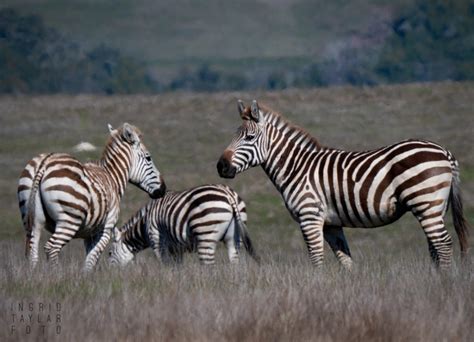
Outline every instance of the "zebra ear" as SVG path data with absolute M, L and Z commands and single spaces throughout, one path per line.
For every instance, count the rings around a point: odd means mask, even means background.
M 108 129 L 110 133 L 111 134 L 115 131 L 110 123 L 108 123 Z
M 122 133 L 124 139 L 131 144 L 137 144 L 140 140 L 138 135 L 134 128 L 130 124 L 126 123 L 124 123 Z
M 238 102 L 238 110 L 241 117 L 242 117 L 245 111 L 245 106 L 242 100 L 239 99 Z
M 253 120 L 258 123 L 261 121 L 261 115 L 260 110 L 258 104 L 256 100 L 253 100 L 251 107 L 251 116 L 252 120 Z

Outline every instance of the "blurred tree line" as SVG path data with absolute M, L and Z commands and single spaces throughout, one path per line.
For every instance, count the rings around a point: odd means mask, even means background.
M 420 81 L 455 80 L 474 80 L 474 1 L 419 0 L 397 14 L 385 28 L 384 38 L 376 43 L 347 44 L 334 55 L 301 65 L 292 67 L 275 64 L 266 67 L 250 66 L 241 71 L 226 71 L 205 63 L 201 66 L 184 68 L 172 79 L 166 82 L 158 82 L 147 70 L 144 62 L 124 56 L 118 50 L 102 45 L 87 51 L 54 29 L 45 26 L 39 16 L 21 16 L 12 9 L 0 9 L 0 93 L 107 93 L 147 93 L 178 90 L 207 91 L 246 89 L 282 89 L 290 87 L 310 87 L 340 84 L 367 85 Z M 377 27 L 372 34 L 377 36 Z
M 402 9 L 388 24 L 385 28 L 378 27 L 379 30 L 386 30 L 385 37 L 380 43 L 367 44 L 358 46 L 353 46 L 349 44 L 336 55 L 321 62 L 308 65 L 296 78 L 296 82 L 304 86 L 311 85 L 345 84 L 360 85 L 371 85 L 389 83 L 422 82 L 446 80 L 474 80 L 474 0 L 418 0 L 412 6 Z M 375 36 L 377 41 L 377 32 L 370 32 L 369 35 Z
M 387 82 L 429 81 L 450 79 L 457 80 L 474 80 L 474 1 L 444 0 L 418 1 L 412 8 L 404 9 L 392 23 L 393 34 L 384 46 L 374 71 Z
M 160 86 L 146 72 L 142 64 L 133 59 L 122 56 L 119 51 L 103 45 L 87 51 L 77 44 L 67 39 L 56 30 L 45 26 L 41 18 L 37 16 L 21 16 L 15 11 L 11 9 L 1 9 L 0 14 L 0 93 L 78 93 L 82 92 L 111 94 L 116 93 L 147 92 L 156 91 Z

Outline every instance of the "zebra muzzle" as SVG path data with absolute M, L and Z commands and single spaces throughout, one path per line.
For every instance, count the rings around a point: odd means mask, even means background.
M 150 196 L 152 199 L 156 199 L 160 198 L 164 196 L 166 192 L 166 186 L 164 182 L 163 181 L 160 188 L 153 191 L 150 195 Z
M 236 173 L 236 168 L 229 163 L 228 159 L 223 156 L 219 159 L 219 160 L 217 164 L 217 170 L 221 178 L 234 178 Z

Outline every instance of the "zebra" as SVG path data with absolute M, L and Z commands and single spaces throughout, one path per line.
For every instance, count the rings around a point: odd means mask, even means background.
M 197 251 L 201 264 L 208 265 L 215 263 L 215 252 L 218 241 L 224 241 L 230 262 L 236 264 L 239 260 L 238 251 L 241 239 L 249 254 L 258 262 L 259 258 L 256 254 L 246 228 L 247 216 L 245 203 L 233 189 L 221 184 L 197 186 L 184 191 L 176 192 L 168 191 L 163 198 L 150 201 L 130 218 L 121 228 L 115 227 L 113 233 L 113 240 L 109 256 L 110 263 L 124 265 L 133 260 L 137 253 L 147 248 L 151 247 L 159 260 L 168 261 L 173 258 L 180 263 L 184 251 Z
M 463 215 L 463 206 L 460 192 L 458 163 L 451 153 L 439 145 L 425 140 L 407 140 L 369 151 L 357 152 L 345 151 L 321 146 L 315 138 L 299 127 L 286 120 L 283 116 L 264 106 L 260 107 L 255 99 L 248 108 L 239 99 L 238 108 L 242 123 L 217 163 L 218 174 L 224 178 L 231 178 L 249 168 L 260 165 L 281 195 L 290 214 L 299 225 L 308 249 L 310 260 L 316 266 L 322 265 L 324 240 L 328 243 L 341 264 L 350 270 L 353 261 L 342 227 L 375 227 L 387 225 L 397 220 L 406 212 L 411 211 L 419 222 L 427 238 L 431 257 L 439 268 L 449 268 L 452 256 L 452 240 L 445 227 L 444 218 L 450 202 L 456 232 L 459 239 L 462 257 L 468 252 L 468 225 Z
M 118 219 L 120 202 L 128 181 L 147 192 L 152 198 L 158 198 L 164 195 L 166 186 L 147 149 L 141 140 L 141 133 L 135 126 L 125 123 L 116 130 L 109 124 L 110 135 L 100 160 L 92 162 L 82 163 L 70 155 L 62 153 L 41 154 L 29 161 L 20 176 L 17 192 L 22 221 L 26 232 L 26 240 L 25 253 L 30 262 L 30 266 L 34 268 L 39 260 L 38 249 L 42 227 L 52 233 L 44 248 L 49 261 L 55 266 L 58 262 L 58 256 L 62 248 L 73 238 L 83 238 L 86 250 L 85 271 L 93 269 L 110 238 L 111 231 Z

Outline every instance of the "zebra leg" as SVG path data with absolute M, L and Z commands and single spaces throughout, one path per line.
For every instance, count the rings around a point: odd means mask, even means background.
M 197 237 L 197 246 L 198 254 L 201 264 L 206 265 L 213 265 L 215 262 L 216 240 L 212 239 L 212 238 L 201 235 Z
M 46 227 L 47 223 L 44 211 L 39 193 L 36 194 L 37 198 L 35 202 L 36 206 L 34 213 L 35 213 L 34 217 L 28 217 L 28 203 L 27 199 L 29 198 L 31 191 L 24 191 L 21 193 L 21 197 L 25 203 L 21 207 L 21 211 L 22 219 L 25 230 L 26 235 L 25 248 L 25 257 L 29 260 L 30 268 L 33 269 L 35 268 L 39 259 L 39 244 L 42 231 Z M 29 219 L 32 219 L 31 225 L 27 223 Z
M 153 242 L 151 242 L 154 253 L 160 261 L 161 260 L 165 265 L 181 264 L 183 260 L 183 249 L 179 245 L 175 245 L 174 243 L 170 241 L 166 238 L 160 238 L 159 243 L 154 245 Z M 158 248 L 155 247 L 158 245 Z
M 233 239 L 225 240 L 226 249 L 227 247 L 228 256 L 230 263 L 234 264 L 238 264 L 239 262 L 239 255 L 235 245 L 234 237 Z
M 229 226 L 224 237 L 224 242 L 226 246 L 230 263 L 236 264 L 239 263 L 239 255 L 236 246 L 235 229 L 237 229 L 234 218 L 229 225 Z
M 183 259 L 184 249 L 182 248 L 177 248 L 177 250 L 175 250 L 174 259 L 177 264 L 181 264 L 183 263 Z
M 322 216 L 312 215 L 305 215 L 303 220 L 300 217 L 300 226 L 303 236 L 308 248 L 309 256 L 311 261 L 314 266 L 320 266 L 323 264 L 324 252 L 324 242 L 323 233 L 324 219 Z
M 96 234 L 84 239 L 84 246 L 86 250 L 86 256 L 88 255 L 91 250 L 97 243 L 100 237 L 100 234 Z
M 352 268 L 353 261 L 352 260 L 351 255 L 348 244 L 344 235 L 342 227 L 332 226 L 324 226 L 324 238 L 330 246 L 338 260 L 342 265 L 344 267 L 349 270 Z
M 162 238 L 159 242 L 159 247 L 157 248 L 152 246 L 154 253 L 158 260 L 161 260 L 162 263 L 166 265 L 172 265 L 175 257 L 173 248 L 163 239 Z
M 427 239 L 429 248 L 430 256 L 433 262 L 437 265 L 439 264 L 439 259 L 438 254 L 435 247 L 434 246 L 429 239 Z
M 183 256 L 184 250 L 181 246 L 177 245 L 170 245 L 172 244 L 168 245 L 168 249 L 167 254 L 170 260 L 171 261 L 175 264 L 182 264 L 183 260 Z
M 151 246 L 153 253 L 158 261 L 166 264 L 169 263 L 169 254 L 168 254 L 166 246 L 164 246 L 162 241 L 161 240 L 158 244 L 152 243 L 151 242 Z
M 31 232 L 27 231 L 26 236 L 26 255 L 29 260 L 30 266 L 33 270 L 35 268 L 38 262 L 39 258 L 39 244 L 41 236 L 42 229 L 46 226 L 46 221 L 36 216 Z
M 165 239 L 161 239 L 160 236 L 158 229 L 154 229 L 153 227 L 149 226 L 148 229 L 148 237 L 150 242 L 150 246 L 157 260 L 162 261 L 166 263 L 167 261 L 166 249 L 167 249 L 166 243 Z
M 442 212 L 439 212 L 438 215 L 425 215 L 418 218 L 427 238 L 431 257 L 436 266 L 440 267 L 442 269 L 450 268 L 452 259 L 452 240 L 445 226 Z
M 61 250 L 74 236 L 77 230 L 77 227 L 73 226 L 70 222 L 61 220 L 57 220 L 54 232 L 46 243 L 44 248 L 47 256 L 48 261 L 55 267 L 58 263 L 58 257 Z
M 92 245 L 86 257 L 84 268 L 85 272 L 91 271 L 97 263 L 98 259 L 102 253 L 105 249 L 110 239 L 111 235 L 111 229 L 107 228 L 104 228 L 101 233 L 97 234 L 98 237 Z

